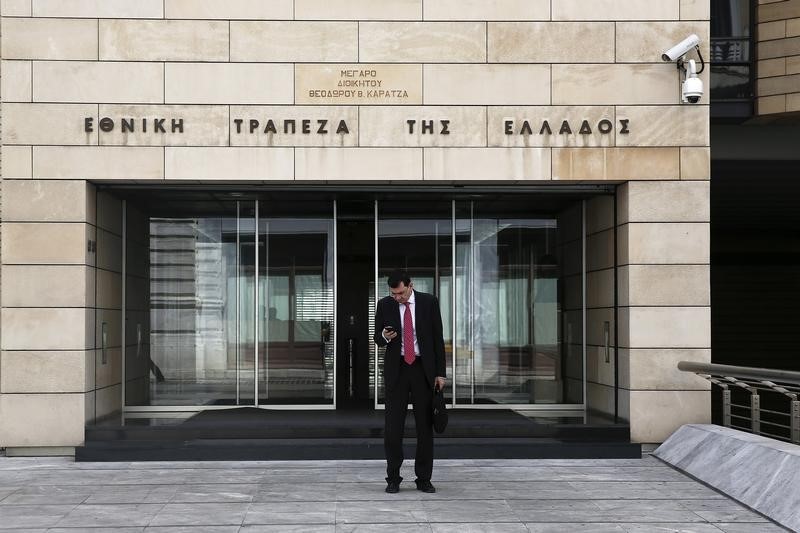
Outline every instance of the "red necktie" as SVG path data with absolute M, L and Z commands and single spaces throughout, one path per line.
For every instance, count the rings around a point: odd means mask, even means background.
M 403 323 L 403 341 L 404 361 L 410 365 L 414 363 L 415 359 L 413 324 L 412 317 L 409 303 L 406 302 Z

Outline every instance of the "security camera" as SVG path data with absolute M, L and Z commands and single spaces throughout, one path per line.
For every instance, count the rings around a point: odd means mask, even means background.
M 662 60 L 666 62 L 671 61 L 677 61 L 694 48 L 698 48 L 701 39 L 695 34 L 691 34 L 685 39 L 666 51 L 662 55 Z
M 686 74 L 686 78 L 682 85 L 682 101 L 685 103 L 697 103 L 703 95 L 704 91 L 702 80 L 700 80 L 697 74 L 695 60 L 688 60 L 689 67 Z
M 678 70 L 684 72 L 684 80 L 681 86 L 681 101 L 685 103 L 697 103 L 704 93 L 703 84 L 697 75 L 705 70 L 705 63 L 700 50 L 700 39 L 696 34 L 692 34 L 663 53 L 661 57 L 664 62 L 675 61 Z M 693 49 L 702 63 L 699 72 L 696 67 L 696 63 L 694 59 L 689 59 L 687 64 L 686 55 L 692 51 Z

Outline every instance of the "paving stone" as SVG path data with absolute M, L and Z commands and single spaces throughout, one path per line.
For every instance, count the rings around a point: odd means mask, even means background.
M 148 503 L 153 504 L 169 502 L 181 486 L 177 485 L 114 485 L 110 486 L 101 486 L 83 503 L 90 504 L 133 504 Z
M 74 528 L 81 527 L 102 527 L 147 526 L 164 506 L 163 504 L 128 504 L 96 505 L 85 504 L 75 507 L 55 525 L 64 528 L 70 527 Z
M 632 533 L 664 533 L 668 532 L 683 533 L 719 533 L 719 530 L 711 524 L 702 523 L 692 524 L 686 524 L 672 523 L 670 524 L 620 524 L 624 531 Z
M 253 501 L 255 493 L 259 490 L 259 485 L 255 484 L 243 485 L 228 483 L 219 483 L 215 484 L 188 484 L 177 488 L 169 502 L 172 503 L 224 503 L 229 502 L 248 503 Z
M 363 524 L 380 523 L 412 523 L 429 522 L 429 515 L 418 502 L 410 501 L 366 501 L 362 502 L 338 502 L 336 509 L 336 523 L 359 523 Z
M 65 516 L 77 506 L 73 505 L 4 505 L 0 507 L 0 522 L 3 528 L 29 528 L 50 527 L 54 526 Z
M 779 526 L 772 523 L 759 523 L 755 524 L 749 523 L 716 523 L 715 526 L 719 529 L 726 533 L 785 533 L 787 530 Z
M 431 533 L 433 525 L 425 523 L 419 523 L 417 524 L 337 524 L 335 531 L 338 533 L 377 533 L 381 532 L 392 533 Z
M 153 527 L 148 527 L 144 529 L 145 533 L 237 533 L 239 530 L 239 526 L 173 526 L 157 526 Z
M 338 530 L 334 524 L 308 524 L 296 525 L 283 524 L 279 525 L 247 525 L 243 526 L 239 529 L 239 533 L 334 533 Z
M 93 527 L 90 533 L 141 533 L 146 529 L 143 527 Z M 54 527 L 47 530 L 47 533 L 75 533 L 84 528 L 64 527 Z
M 337 504 L 333 502 L 273 502 L 271 503 L 256 503 L 250 504 L 243 523 L 247 525 L 254 524 L 263 524 L 267 525 L 278 524 L 335 524 Z
M 148 525 L 155 526 L 200 526 L 241 525 L 248 508 L 249 503 L 198 503 L 194 504 L 165 504 Z
M 96 488 L 92 487 L 60 486 L 35 486 L 33 487 L 27 487 L 16 491 L 0 501 L 0 505 L 26 504 L 30 505 L 43 504 L 79 504 L 85 501 L 91 494 L 95 492 Z
M 531 533 L 562 533 L 566 531 L 577 533 L 623 533 L 626 531 L 619 525 L 614 524 L 592 523 L 525 523 L 525 525 Z
M 518 533 L 529 532 L 523 523 L 463 523 L 441 524 L 431 524 L 433 533 Z

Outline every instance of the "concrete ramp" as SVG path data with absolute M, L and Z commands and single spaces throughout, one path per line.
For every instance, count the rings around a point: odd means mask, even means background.
M 800 446 L 724 427 L 712 425 L 690 424 L 681 427 L 653 453 L 659 458 L 763 514 L 782 525 L 795 531 L 800 531 Z

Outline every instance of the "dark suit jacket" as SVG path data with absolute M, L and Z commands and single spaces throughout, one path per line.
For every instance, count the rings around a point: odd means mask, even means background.
M 428 383 L 432 389 L 437 376 L 446 377 L 445 355 L 442 322 L 439 303 L 435 296 L 425 293 L 414 291 L 415 299 L 415 312 L 417 341 L 420 352 L 420 356 Z M 390 295 L 378 301 L 375 319 L 375 328 L 374 341 L 379 346 L 387 346 L 384 362 L 384 378 L 387 389 L 391 389 L 397 378 L 403 358 L 401 352 L 401 342 L 403 334 L 399 305 Z M 388 345 L 382 334 L 382 330 L 387 325 L 393 325 L 398 335 Z

